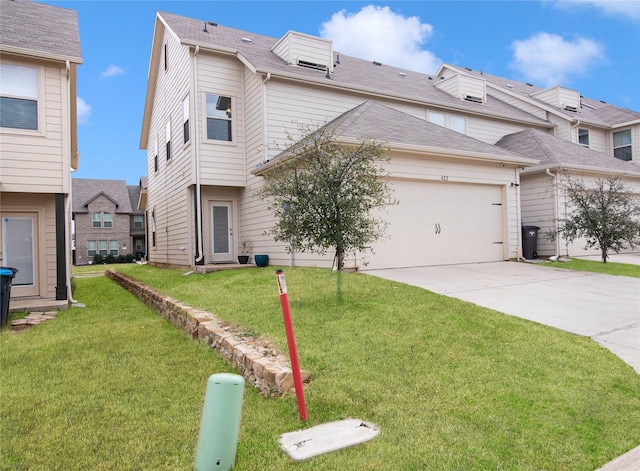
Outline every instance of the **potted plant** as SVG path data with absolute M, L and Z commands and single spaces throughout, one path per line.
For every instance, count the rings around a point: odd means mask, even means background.
M 248 239 L 241 240 L 240 255 L 238 256 L 238 260 L 240 264 L 247 264 L 249 260 L 252 246 L 252 241 Z

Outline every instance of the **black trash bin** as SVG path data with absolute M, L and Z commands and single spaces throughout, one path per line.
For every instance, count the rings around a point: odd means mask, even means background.
M 537 249 L 537 238 L 538 232 L 540 228 L 536 226 L 522 226 L 523 257 L 530 260 L 538 258 Z
M 8 323 L 8 319 L 10 299 L 10 295 L 12 280 L 15 276 L 15 274 L 18 270 L 14 268 L 6 267 L 0 267 L 0 306 L 1 310 L 0 315 L 0 328 L 4 327 Z

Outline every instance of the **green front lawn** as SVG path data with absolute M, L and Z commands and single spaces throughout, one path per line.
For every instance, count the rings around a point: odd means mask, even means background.
M 574 270 L 591 272 L 640 278 L 640 265 L 636 265 L 613 262 L 602 263 L 601 261 L 596 261 L 577 259 L 575 258 L 568 262 L 542 262 L 541 265 Z
M 328 270 L 284 268 L 302 368 L 313 372 L 313 381 L 305 388 L 309 423 L 300 423 L 294 395 L 269 399 L 250 386 L 246 387 L 237 457 L 237 470 L 471 470 L 480 469 L 557 470 L 593 470 L 640 444 L 640 378 L 631 367 L 593 341 L 416 288 L 360 274 L 343 275 L 344 302 L 336 303 L 335 274 Z M 88 307 L 61 313 L 57 319 L 19 334 L 4 331 L 0 336 L 1 352 L 0 411 L 2 422 L 0 469 L 192 470 L 206 377 L 215 372 L 233 372 L 213 351 L 193 341 L 104 277 L 77 278 L 76 298 Z M 200 275 L 136 265 L 115 267 L 180 300 L 205 309 L 256 334 L 264 334 L 287 351 L 274 268 L 254 268 Z M 351 416 L 378 424 L 383 432 L 371 442 L 296 464 L 277 445 L 279 434 Z

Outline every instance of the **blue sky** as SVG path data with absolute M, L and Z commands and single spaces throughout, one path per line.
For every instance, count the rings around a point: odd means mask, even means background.
M 82 1 L 41 0 L 41 2 L 78 11 L 83 58 L 78 74 L 80 167 L 73 178 L 120 179 L 135 185 L 146 172 L 146 153 L 139 146 L 150 50 L 156 11 L 164 11 L 278 38 L 290 29 L 334 40 L 334 50 L 350 55 L 432 74 L 444 62 L 542 86 L 562 85 L 579 91 L 584 96 L 640 112 L 640 3 L 610 0 L 472 1 L 396 1 L 374 2 L 329 1 L 148 1 L 86 0 Z

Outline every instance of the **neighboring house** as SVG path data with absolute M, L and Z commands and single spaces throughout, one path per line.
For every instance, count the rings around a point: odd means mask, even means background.
M 135 258 L 142 259 L 146 251 L 144 211 L 137 208 L 142 186 L 128 185 L 122 180 L 72 179 L 73 216 L 75 223 L 75 246 L 74 263 L 79 266 L 92 263 L 95 255 L 105 256 L 109 255 L 116 256 L 132 254 Z
M 588 184 L 600 179 L 620 177 L 628 191 L 637 198 L 640 206 L 640 166 L 590 149 L 585 146 L 572 143 L 539 131 L 530 129 L 502 137 L 496 145 L 534 159 L 539 160 L 540 164 L 521 171 L 521 207 L 523 224 L 540 227 L 537 245 L 537 253 L 542 256 L 558 256 L 599 255 L 601 251 L 597 248 L 585 250 L 586 242 L 583 238 L 569 243 L 562 236 L 555 239 L 549 235 L 557 231 L 557 221 L 565 218 L 571 206 L 563 190 L 563 185 L 567 179 L 579 179 Z
M 71 171 L 78 168 L 76 97 L 77 67 L 82 61 L 77 15 L 75 11 L 23 0 L 0 0 L 0 233 L 1 265 L 18 269 L 11 291 L 11 309 L 53 307 L 66 308 L 72 298 L 70 286 L 71 245 L 70 238 L 71 214 Z
M 388 238 L 373 245 L 374 251 L 355 255 L 349 262 L 356 267 L 383 268 L 514 259 L 521 257 L 520 173 L 539 164 L 520 152 L 494 145 L 504 136 L 529 129 L 590 147 L 599 152 L 640 163 L 640 114 L 583 98 L 577 92 L 558 87 L 545 90 L 445 64 L 432 76 L 350 57 L 333 50 L 332 41 L 291 31 L 277 39 L 166 13 L 157 13 L 149 67 L 149 75 L 140 146 L 147 151 L 147 188 L 145 195 L 149 232 L 148 261 L 161 266 L 187 266 L 236 261 L 241 240 L 252 239 L 254 253 L 267 253 L 272 263 L 330 267 L 333 257 L 306 253 L 288 254 L 286 244 L 276 243 L 266 234 L 275 222 L 267 203 L 254 198 L 262 183 L 262 170 L 276 164 L 279 154 L 300 134 L 296 123 L 316 125 L 339 125 L 344 143 L 366 137 L 386 142 L 391 150 L 390 179 L 398 205 L 390 208 L 386 217 L 389 224 Z

